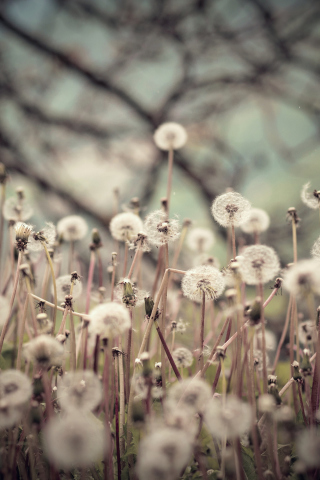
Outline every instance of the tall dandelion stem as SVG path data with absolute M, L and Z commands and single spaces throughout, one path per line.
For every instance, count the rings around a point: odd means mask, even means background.
M 204 334 L 205 314 L 205 292 L 202 292 L 201 314 L 200 334 L 199 350 L 200 350 L 199 362 L 199 366 L 200 370 L 202 370 L 204 366 L 203 350 L 204 348 Z
M 56 323 L 57 309 L 57 292 L 55 276 L 53 264 L 45 242 L 42 242 L 47 258 L 51 273 L 54 293 L 54 307 L 53 318 L 52 335 L 54 335 L 55 327 Z
M 86 299 L 86 308 L 85 313 L 88 314 L 90 306 L 90 297 L 92 285 L 94 271 L 96 254 L 95 256 L 95 250 L 92 250 L 91 252 L 89 269 L 88 276 L 87 286 Z

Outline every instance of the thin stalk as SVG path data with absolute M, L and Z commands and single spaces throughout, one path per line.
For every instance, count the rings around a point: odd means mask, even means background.
M 123 273 L 123 277 L 125 277 L 126 272 L 127 268 L 128 254 L 128 244 L 129 243 L 125 242 L 124 258 Z
M 294 263 L 297 263 L 298 258 L 297 253 L 297 240 L 296 225 L 295 218 L 296 217 L 292 216 L 292 231 L 293 249 L 293 255 Z
M 96 253 L 97 253 L 98 265 L 98 273 L 99 283 L 99 287 L 102 287 L 103 285 L 103 267 L 102 260 L 100 252 L 100 248 L 97 248 Z
M 232 320 L 228 317 L 225 321 L 217 339 L 207 360 L 205 365 L 204 366 L 201 371 L 201 375 L 202 377 L 205 375 L 206 371 L 211 364 L 212 364 L 213 358 L 216 352 L 216 350 L 225 331 L 229 323 L 231 324 Z
M 44 302 L 47 305 L 53 308 L 54 306 L 54 304 L 32 293 L 31 296 L 32 297 L 37 300 L 40 301 Z M 73 315 L 74 315 L 81 318 L 85 316 L 85 314 L 83 313 L 75 312 L 74 310 Z M 57 310 L 63 312 L 65 311 L 65 308 L 58 306 L 57 305 Z
M 232 248 L 233 254 L 233 259 L 235 259 L 236 255 L 236 248 L 235 233 L 235 229 L 233 223 L 231 226 Z
M 30 307 L 33 325 L 34 331 L 34 335 L 37 336 L 37 321 L 35 311 L 35 307 L 31 297 L 32 291 L 30 281 L 28 276 L 26 275 L 24 275 L 26 285 L 27 289 L 28 296 Z
M 99 364 L 100 343 L 100 336 L 98 335 L 96 335 L 96 340 L 94 352 L 94 361 L 93 370 L 95 374 L 98 374 Z
M 73 265 L 74 249 L 74 241 L 71 240 L 70 242 L 69 259 L 69 272 L 71 273 L 73 270 Z
M 298 383 L 298 388 L 299 398 L 301 410 L 303 417 L 305 425 L 308 426 L 308 422 L 305 413 L 304 405 L 302 395 L 301 387 L 301 383 Z
M 105 351 L 105 357 L 103 375 L 104 402 L 105 417 L 104 422 L 105 420 L 105 427 L 106 435 L 109 441 L 111 447 L 111 438 L 109 422 L 109 351 L 108 340 L 106 340 Z M 106 480 L 111 479 L 110 468 L 110 459 L 109 457 L 111 449 L 109 451 L 105 450 L 104 463 L 104 479 Z
M 200 321 L 200 335 L 199 348 L 200 352 L 199 361 L 199 366 L 200 370 L 202 370 L 204 366 L 203 350 L 204 348 L 204 334 L 205 314 L 205 301 L 206 297 L 205 296 L 205 292 L 202 292 L 201 314 Z
M 292 364 L 294 360 L 294 322 L 296 307 L 296 301 L 294 297 L 292 297 L 292 307 L 291 311 L 290 330 L 290 353 L 291 375 L 293 375 L 293 369 Z M 295 383 L 292 385 L 293 397 L 294 407 L 296 415 L 298 414 L 299 409 L 297 395 L 297 389 Z
M 265 321 L 264 310 L 265 309 L 261 308 L 261 316 L 260 323 L 261 321 L 262 339 L 262 343 L 263 365 L 263 390 L 264 394 L 268 394 L 268 385 L 267 372 L 266 353 L 266 349 L 265 328 Z M 262 302 L 263 296 L 263 286 L 261 282 L 259 285 L 259 292 L 261 300 Z
M 53 320 L 52 335 L 54 335 L 55 327 L 56 323 L 57 307 L 57 292 L 55 276 L 53 264 L 50 255 L 46 246 L 45 242 L 42 242 L 47 258 L 51 273 L 53 287 L 54 293 L 54 303 Z
M 132 263 L 130 269 L 126 278 L 130 279 L 132 275 L 134 267 L 140 251 L 139 249 L 136 249 Z
M 164 248 L 162 245 L 159 249 L 158 259 L 156 271 L 153 285 L 152 292 L 152 298 L 156 297 L 155 296 L 156 291 L 158 282 L 160 275 L 162 265 L 163 253 Z
M 90 263 L 89 268 L 87 285 L 86 300 L 86 306 L 85 313 L 87 314 L 89 313 L 90 303 L 90 299 L 92 284 L 94 271 L 96 254 L 95 256 L 95 249 L 91 251 L 90 259 Z
M 118 359 L 119 355 L 117 352 L 113 357 L 114 370 L 115 396 L 115 415 L 116 437 L 116 442 L 117 462 L 117 466 L 118 480 L 121 480 L 121 470 L 120 451 L 119 428 L 119 393 L 118 389 L 119 389 L 118 385 L 119 381 L 118 376 Z
M 292 295 L 290 295 L 287 311 L 285 323 L 279 343 L 277 349 L 273 366 L 272 373 L 273 375 L 275 372 L 276 368 L 280 355 L 281 348 L 285 339 L 287 332 L 291 316 L 292 302 Z
M 114 299 L 114 291 L 115 281 L 116 265 L 113 265 L 112 277 L 111 282 L 111 301 L 115 300 Z
M 70 329 L 70 344 L 71 348 L 70 355 L 70 369 L 72 370 L 76 370 L 76 345 L 75 328 L 72 309 L 69 311 Z
M 62 334 L 65 328 L 67 316 L 69 311 L 69 307 L 67 307 L 64 309 L 64 313 L 58 332 L 57 336 L 58 335 Z
M 1 185 L 1 190 L 0 209 L 0 272 L 1 270 L 1 264 L 2 252 L 3 238 L 4 222 L 3 211 L 3 207 L 5 200 L 6 185 L 4 181 Z
M 162 336 L 164 336 L 166 323 L 166 315 L 167 297 L 168 285 L 170 274 L 169 272 L 162 297 L 162 311 L 161 315 L 160 328 Z M 166 391 L 166 360 L 165 349 L 162 342 L 160 347 L 161 357 L 161 371 L 162 381 L 163 397 L 165 397 Z M 169 267 L 169 261 L 168 242 L 164 247 L 164 254 L 165 252 L 164 260 L 164 264 L 166 271 Z
M 127 341 L 126 362 L 125 384 L 126 386 L 126 394 L 127 398 L 129 398 L 130 386 L 130 371 L 131 357 L 132 341 L 133 321 L 133 308 L 130 308 L 130 327 L 128 331 Z
M 168 169 L 167 188 L 167 197 L 166 195 L 167 203 L 167 217 L 169 217 L 170 199 L 171 195 L 172 183 L 173 163 L 174 155 L 173 148 L 171 147 L 168 152 Z
M 23 314 L 20 326 L 19 333 L 19 339 L 17 356 L 16 367 L 17 370 L 20 370 L 21 366 L 21 359 L 23 340 L 24 332 L 26 319 L 28 306 L 28 297 L 26 297 L 24 304 Z
M 176 365 L 172 356 L 165 340 L 160 329 L 159 325 L 157 321 L 155 321 L 156 330 L 157 330 L 161 343 L 168 359 L 176 376 L 178 380 L 181 380 L 181 376 Z M 162 379 L 162 382 L 164 382 L 164 379 Z
M 120 423 L 119 428 L 120 434 L 120 456 L 123 457 L 125 449 L 124 429 L 125 415 L 125 406 L 124 383 L 124 377 L 123 360 L 123 356 L 122 351 L 118 358 L 119 375 L 120 389 Z M 131 386 L 129 398 L 132 396 L 134 391 L 133 386 Z M 127 426 L 131 420 L 129 417 L 129 409 L 128 413 Z M 127 442 L 127 449 L 131 445 Z M 120 351 L 121 349 L 121 344 L 119 341 Z
M 318 330 L 318 336 L 316 350 L 316 358 L 314 370 L 313 374 L 313 378 L 311 396 L 311 416 L 312 420 L 314 420 L 316 411 L 317 411 L 319 404 L 319 393 L 320 383 L 319 379 L 320 373 L 320 323 L 319 321 Z

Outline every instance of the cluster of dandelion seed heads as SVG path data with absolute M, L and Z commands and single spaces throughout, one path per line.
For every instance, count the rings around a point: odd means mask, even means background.
M 107 302 L 109 303 L 104 303 L 97 306 L 90 312 L 90 317 L 89 332 L 94 335 L 98 335 L 103 338 L 111 338 L 120 335 L 130 328 L 131 324 L 130 316 L 128 309 L 124 305 L 113 302 Z
M 75 215 L 70 215 L 72 216 L 67 216 L 63 218 L 58 222 L 57 226 L 57 230 L 58 234 L 62 237 L 64 241 L 73 242 L 84 238 L 88 230 L 88 226 L 86 222 L 82 217 Z
M 181 125 L 177 123 L 173 122 L 168 122 L 163 124 L 158 127 L 154 134 L 154 139 L 156 146 L 162 150 L 167 151 L 171 149 L 176 150 L 182 148 L 185 144 L 187 140 L 187 134 L 185 128 Z
M 256 208 L 252 208 L 249 213 L 249 217 L 245 222 L 241 224 L 241 230 L 246 233 L 260 233 L 268 229 L 270 222 L 270 218 L 268 214 L 262 209 Z
M 209 229 L 201 228 L 193 228 L 187 235 L 186 243 L 190 250 L 198 253 L 207 252 L 211 248 L 214 243 L 215 239 L 214 235 Z
M 144 227 L 146 232 L 148 236 L 149 241 L 152 245 L 159 246 L 163 246 L 169 242 L 173 242 L 179 238 L 180 234 L 180 225 L 178 219 L 167 219 L 166 213 L 162 210 L 158 210 L 151 213 L 146 217 Z
M 180 347 L 173 351 L 172 355 L 175 362 L 178 368 L 182 367 L 183 368 L 187 368 L 191 366 L 194 360 L 192 352 L 188 349 L 184 347 Z
M 240 194 L 236 192 L 228 192 L 217 197 L 214 201 L 211 208 L 211 212 L 214 218 L 218 223 L 224 227 L 227 227 L 232 225 L 236 227 L 248 220 L 250 214 L 251 206 L 250 202 L 247 200 Z
M 124 212 L 116 215 L 111 220 L 109 228 L 112 236 L 115 240 L 123 242 L 130 241 L 137 236 L 139 232 L 143 230 L 143 225 L 142 221 L 139 216 L 133 213 L 129 212 Z
M 221 272 L 214 267 L 205 265 L 203 266 L 199 266 L 187 271 L 182 280 L 181 286 L 184 296 L 185 296 L 194 301 L 201 301 L 204 294 L 207 299 L 216 299 L 223 293 L 225 286 L 224 278 Z
M 66 296 L 70 294 L 71 284 L 71 276 L 69 273 L 68 275 L 64 275 L 56 279 L 57 297 L 59 302 L 63 302 L 64 301 Z M 82 290 L 82 284 L 78 279 L 77 281 L 73 283 L 72 298 L 74 300 L 75 300 L 81 296 Z M 52 294 L 53 292 L 53 286 L 52 288 Z
M 312 257 L 313 257 L 320 260 L 320 237 L 319 237 L 314 244 L 312 248 L 311 253 Z
M 312 209 L 316 209 L 320 208 L 320 203 L 319 198 L 316 198 L 314 194 L 311 192 L 309 192 L 310 184 L 311 186 L 310 181 L 303 186 L 301 193 L 301 199 L 303 203 L 307 206 Z
M 53 223 L 47 222 L 45 227 L 41 230 L 37 232 L 32 232 L 29 238 L 28 245 L 28 251 L 40 251 L 44 249 L 42 243 L 45 243 L 46 247 L 49 248 L 53 246 L 56 238 L 56 229 Z
M 294 295 L 308 296 L 311 293 L 320 294 L 320 261 L 314 259 L 312 260 L 302 260 L 291 266 L 285 273 L 283 277 L 283 285 L 285 289 Z
M 243 281 L 250 285 L 263 284 L 273 279 L 278 273 L 280 269 L 280 264 L 279 259 L 275 251 L 270 247 L 263 245 L 254 245 L 245 248 L 239 261 L 239 270 L 242 277 Z

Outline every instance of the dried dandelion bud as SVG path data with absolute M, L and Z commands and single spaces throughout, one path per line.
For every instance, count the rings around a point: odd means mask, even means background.
M 9 369 L 10 370 L 3 371 L 0 375 L 0 401 L 3 406 L 6 401 L 11 407 L 17 408 L 24 406 L 30 399 L 32 395 L 32 387 L 30 379 L 26 375 L 21 372 L 17 370 Z
M 320 294 L 320 262 L 316 260 L 301 260 L 292 266 L 286 271 L 284 276 L 283 283 L 284 288 L 294 295 L 299 295 L 306 296 L 312 293 L 316 294 Z
M 32 233 L 32 226 L 20 222 L 15 225 L 16 247 L 19 251 L 23 252 L 26 250 L 29 239 L 30 234 Z
M 102 398 L 102 393 L 101 384 L 97 376 L 90 370 L 71 372 L 64 376 L 61 382 L 58 386 L 58 392 L 59 402 L 62 408 L 67 411 L 79 410 L 83 412 L 85 411 L 89 412 L 94 410 L 101 402 Z
M 133 213 L 129 212 L 123 212 L 125 213 L 120 213 L 114 216 L 111 220 L 109 228 L 112 236 L 115 240 L 123 242 L 129 241 L 133 238 L 143 229 L 143 225 L 142 221 L 139 216 Z
M 183 368 L 187 368 L 191 366 L 193 362 L 194 359 L 191 351 L 186 348 L 182 347 L 173 351 L 172 355 L 175 362 L 178 368 L 182 367 Z
M 280 265 L 278 257 L 275 251 L 270 247 L 263 245 L 254 245 L 246 248 L 244 251 L 242 257 L 239 261 L 239 270 L 244 282 L 250 285 L 256 285 L 260 283 L 266 283 L 276 276 L 280 269 Z
M 59 302 L 61 302 L 65 300 L 66 295 L 69 295 L 71 287 L 71 283 L 70 274 L 56 278 L 57 297 Z M 79 281 L 75 283 L 73 283 L 73 287 L 72 296 L 73 300 L 79 298 L 82 292 L 82 283 Z
M 299 363 L 296 361 L 294 361 L 291 366 L 293 367 L 293 377 L 296 382 L 301 383 L 302 379 L 302 375 L 301 375 L 299 367 Z
M 107 444 L 103 426 L 97 418 L 90 418 L 76 413 L 70 414 L 62 419 L 57 417 L 49 421 L 43 431 L 43 436 L 45 452 L 50 462 L 58 468 L 69 470 L 75 468 L 84 468 L 101 459 L 103 455 L 104 451 L 108 451 L 109 445 Z
M 143 232 L 139 232 L 135 237 L 133 237 L 130 243 L 129 249 L 131 250 L 136 249 L 134 250 L 144 252 L 148 252 L 151 250 L 149 245 L 148 242 L 148 238 L 147 234 Z
M 169 389 L 167 398 L 169 403 L 172 402 L 173 405 L 179 405 L 179 407 L 189 410 L 190 414 L 195 413 L 203 413 L 211 397 L 211 390 L 208 384 L 204 380 L 196 379 L 188 379 L 175 384 Z
M 43 242 L 49 248 L 54 245 L 55 240 L 56 236 L 56 229 L 53 223 L 47 222 L 45 227 L 41 231 L 37 232 L 32 232 L 29 239 L 28 246 L 28 250 L 33 251 L 39 251 L 43 249 Z
M 138 307 L 144 304 L 146 300 L 144 299 L 149 298 L 149 293 L 144 290 L 137 289 L 129 278 L 125 278 L 119 282 L 115 291 L 115 298 L 122 301 L 128 308 L 133 307 Z
M 299 341 L 304 345 L 309 343 L 313 343 L 317 341 L 317 329 L 315 324 L 314 321 L 310 320 L 306 320 L 306 321 L 300 323 L 298 327 L 299 337 Z
M 318 209 L 320 206 L 320 192 L 316 191 L 315 189 L 312 193 L 308 191 L 310 187 L 311 183 L 309 182 L 302 187 L 301 195 L 301 199 L 303 203 L 307 206 L 312 209 Z
M 207 299 L 216 299 L 223 293 L 225 286 L 224 278 L 221 272 L 215 268 L 210 266 L 200 266 L 187 271 L 182 280 L 181 287 L 184 295 L 190 299 L 196 301 L 201 301 L 204 293 Z
M 198 253 L 207 252 L 211 247 L 214 243 L 215 239 L 214 235 L 209 229 L 201 228 L 193 228 L 188 234 L 186 241 L 188 248 L 193 251 Z
M 103 338 L 117 337 L 130 328 L 131 324 L 129 312 L 127 308 L 120 304 L 113 302 L 97 305 L 90 313 L 91 321 L 89 325 L 89 333 L 100 336 Z
M 269 383 L 268 386 L 268 394 L 272 395 L 275 399 L 277 405 L 281 405 L 282 401 L 281 396 L 280 398 L 278 387 L 276 383 Z
M 24 345 L 23 349 L 23 353 L 26 360 L 38 365 L 40 367 L 44 369 L 48 369 L 52 366 L 60 366 L 62 362 L 64 354 L 64 350 L 62 345 L 55 339 L 45 334 L 37 336 L 28 343 Z
M 212 399 L 208 404 L 205 414 L 205 420 L 209 430 L 214 437 L 222 440 L 226 437 L 230 439 L 238 438 L 250 429 L 253 421 L 252 412 L 250 405 L 241 401 L 235 397 L 230 396 L 226 398 L 225 406 L 218 399 Z
M 57 231 L 64 241 L 75 241 L 80 240 L 85 237 L 88 229 L 88 226 L 86 222 L 82 217 L 75 215 L 70 215 L 72 216 L 67 216 L 63 218 L 58 222 L 57 227 Z
M 249 213 L 249 217 L 245 222 L 241 224 L 241 229 L 243 232 L 251 234 L 256 233 L 260 233 L 268 229 L 270 222 L 270 218 L 268 214 L 264 210 L 257 208 L 252 208 Z
M 239 226 L 246 221 L 249 217 L 251 206 L 250 202 L 243 197 L 239 193 L 233 192 L 228 192 L 217 197 L 214 201 L 211 208 L 211 212 L 215 220 L 222 226 L 227 227 L 232 225 L 236 227 Z
M 5 202 L 3 208 L 3 215 L 6 220 L 12 220 L 16 222 L 19 221 L 27 221 L 33 214 L 33 209 L 27 202 L 18 200 L 17 197 L 9 197 Z
M 320 237 L 319 237 L 314 244 L 311 250 L 311 256 L 318 260 L 319 259 L 320 261 Z
M 148 215 L 145 220 L 144 226 L 149 239 L 150 243 L 156 246 L 161 246 L 166 244 L 169 242 L 173 242 L 179 238 L 180 234 L 180 227 L 179 223 L 177 219 L 172 219 L 168 220 L 164 211 L 160 210 L 156 210 Z
M 156 146 L 162 150 L 167 151 L 171 149 L 176 150 L 182 148 L 185 144 L 187 140 L 187 133 L 184 127 L 177 123 L 173 122 L 169 122 L 163 124 L 158 127 L 154 134 L 154 139 Z
M 310 362 L 310 350 L 308 349 L 304 349 L 303 352 L 303 358 L 301 362 L 301 368 L 300 370 L 304 376 L 308 376 L 312 374 L 312 366 Z

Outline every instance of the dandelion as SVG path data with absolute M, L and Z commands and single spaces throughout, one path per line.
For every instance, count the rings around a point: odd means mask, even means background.
M 319 237 L 314 244 L 311 251 L 311 255 L 316 259 L 320 259 L 320 237 Z
M 7 298 L 1 295 L 0 296 L 0 328 L 2 327 L 4 323 L 6 318 L 9 316 L 10 312 L 10 304 Z
M 26 360 L 36 364 L 41 368 L 45 370 L 53 366 L 60 366 L 63 360 L 64 353 L 64 349 L 62 345 L 55 339 L 47 335 L 43 334 L 38 336 L 33 339 L 28 343 L 24 345 L 23 353 Z
M 208 384 L 204 381 L 200 379 L 186 379 L 174 385 L 169 389 L 168 394 L 167 406 L 170 406 L 170 401 L 174 407 L 175 406 L 188 410 L 190 414 L 197 413 L 204 413 L 207 404 L 210 400 L 211 396 L 211 390 Z
M 169 242 L 173 242 L 179 238 L 180 234 L 180 227 L 179 223 L 177 219 L 172 219 L 168 220 L 165 212 L 161 210 L 156 210 L 148 215 L 145 220 L 145 224 L 144 224 L 150 243 L 156 246 L 163 246 Z
M 315 190 L 311 193 L 308 191 L 310 187 L 311 183 L 309 182 L 303 186 L 301 193 L 301 199 L 303 203 L 307 206 L 312 209 L 316 209 L 320 208 L 320 193 L 316 190 Z
M 110 231 L 112 236 L 115 240 L 123 242 L 130 241 L 137 236 L 139 232 L 143 230 L 143 225 L 142 221 L 139 216 L 134 214 L 130 212 L 126 212 L 117 214 L 113 217 L 110 223 Z
M 301 260 L 295 264 L 290 267 L 285 273 L 283 280 L 283 284 L 284 288 L 294 295 L 299 295 L 306 296 L 311 293 L 320 294 L 320 262 L 316 260 Z
M 57 297 L 59 302 L 63 302 L 65 300 L 65 296 L 69 295 L 70 294 L 71 284 L 71 275 L 69 274 L 57 278 L 56 280 L 57 292 Z M 73 300 L 75 300 L 80 297 L 80 296 L 82 292 L 82 283 L 78 280 L 77 282 L 73 282 L 73 287 L 72 294 Z
M 24 409 L 12 407 L 9 402 L 5 399 L 4 400 L 0 400 L 0 431 L 4 430 L 5 429 L 10 428 L 17 424 L 20 421 L 24 414 Z
M 47 222 L 45 227 L 41 231 L 37 232 L 32 232 L 29 239 L 28 246 L 28 250 L 33 251 L 39 251 L 43 249 L 43 243 L 45 243 L 48 248 L 52 247 L 54 244 L 56 236 L 56 231 L 55 227 L 52 222 Z
M 180 408 L 180 405 L 176 406 L 169 402 L 166 402 L 164 406 L 165 420 L 166 425 L 169 427 L 181 430 L 188 434 L 192 438 L 194 438 L 197 432 L 198 427 L 197 426 L 196 417 L 191 415 L 188 409 Z
M 251 234 L 256 233 L 260 233 L 268 229 L 270 222 L 270 218 L 268 214 L 262 209 L 256 208 L 252 208 L 249 213 L 249 217 L 245 222 L 241 224 L 241 229 L 243 232 Z
M 247 284 L 252 285 L 262 284 L 267 282 L 274 278 L 280 270 L 280 265 L 278 257 L 275 251 L 270 247 L 263 245 L 254 245 L 246 248 L 244 251 L 242 257 L 239 261 L 239 271 L 243 279 Z
M 144 252 L 148 252 L 150 251 L 150 247 L 148 242 L 148 238 L 147 234 L 143 232 L 139 232 L 136 236 L 132 237 L 131 240 L 129 247 L 130 250 L 134 250 Z
M 205 421 L 212 435 L 217 438 L 222 440 L 226 437 L 229 439 L 233 439 L 239 437 L 251 428 L 253 419 L 252 416 L 252 411 L 250 405 L 241 401 L 235 397 L 226 397 L 225 406 L 219 400 L 213 399 L 208 404 L 205 414 Z
M 44 429 L 43 436 L 45 452 L 50 462 L 54 464 L 56 467 L 69 470 L 75 468 L 82 468 L 86 467 L 102 458 L 104 451 L 109 449 L 109 445 L 106 445 L 106 440 L 103 426 L 97 418 L 80 415 L 76 412 L 62 418 L 57 417 L 51 420 Z
M 59 386 L 58 391 L 59 403 L 63 409 L 69 411 L 78 410 L 90 412 L 101 403 L 102 395 L 101 385 L 97 376 L 90 370 L 71 372 L 64 376 Z
M 251 207 L 250 202 L 243 197 L 239 193 L 233 192 L 229 192 L 216 197 L 212 205 L 211 211 L 214 218 L 219 224 L 225 227 L 232 226 L 236 227 L 247 221 L 250 215 Z
M 3 208 L 3 215 L 6 220 L 12 220 L 16 222 L 21 221 L 27 221 L 33 214 L 33 209 L 28 203 L 23 200 L 19 200 L 17 197 L 9 197 L 5 202 Z
M 301 322 L 298 327 L 299 336 L 299 340 L 302 344 L 306 345 L 304 344 L 312 343 L 317 341 L 317 329 L 315 323 L 311 320 L 306 320 L 308 321 Z
M 75 215 L 70 215 L 72 216 L 67 216 L 63 218 L 58 222 L 57 227 L 57 231 L 60 236 L 62 236 L 63 240 L 68 242 L 72 242 L 83 239 L 88 231 L 88 226 L 86 222 L 82 217 Z
M 176 324 L 175 328 L 176 332 L 181 334 L 185 333 L 189 324 L 188 322 L 184 322 L 183 319 L 179 318 L 177 323 Z
M 173 122 L 169 122 L 163 124 L 158 127 L 154 134 L 154 139 L 156 146 L 162 150 L 168 151 L 171 150 L 176 150 L 182 148 L 185 144 L 187 140 L 187 134 L 185 128 L 181 125 L 177 123 Z
M 195 267 L 201 265 L 206 265 L 214 267 L 218 269 L 220 269 L 220 264 L 219 260 L 215 257 L 212 256 L 207 253 L 202 253 L 193 257 L 193 264 Z
M 30 225 L 20 222 L 15 225 L 16 244 L 16 248 L 21 252 L 23 252 L 26 250 L 29 239 L 29 237 L 32 232 L 33 227 Z
M 144 304 L 145 298 L 149 296 L 148 292 L 144 290 L 137 289 L 129 278 L 125 278 L 119 282 L 117 287 L 115 290 L 115 299 L 120 300 L 128 307 L 138 307 Z
M 193 228 L 188 234 L 186 241 L 188 247 L 191 250 L 198 253 L 207 252 L 211 247 L 214 243 L 215 239 L 214 235 L 209 229 L 201 228 Z
M 223 293 L 225 286 L 224 278 L 221 272 L 215 268 L 210 266 L 199 266 L 187 271 L 183 278 L 181 286 L 184 295 L 194 301 L 201 301 L 203 294 L 208 299 L 216 299 Z
M 319 430 L 315 428 L 310 429 L 306 429 L 298 435 L 296 444 L 298 457 L 307 467 L 311 468 L 315 468 L 320 466 L 320 458 L 319 454 L 320 446 L 320 437 Z
M 269 330 L 265 330 L 265 334 L 266 350 L 270 351 L 274 351 L 276 349 L 277 345 L 277 340 L 275 334 L 271 331 Z M 262 333 L 261 324 L 258 324 L 255 329 L 255 333 L 253 339 L 253 343 L 254 349 L 260 349 L 262 344 Z
M 21 372 L 17 370 L 10 369 L 5 371 L 0 374 L 0 401 L 3 406 L 5 401 L 12 407 L 19 407 L 27 403 L 30 399 L 32 395 L 32 387 L 30 379 L 26 375 Z
M 123 305 L 113 302 L 97 305 L 90 313 L 91 321 L 89 325 L 89 332 L 95 335 L 98 335 L 104 338 L 116 337 L 130 328 L 131 324 L 129 312 Z
M 172 355 L 175 362 L 178 368 L 187 368 L 191 366 L 193 362 L 193 356 L 191 351 L 186 348 L 182 347 L 175 350 L 174 350 Z

